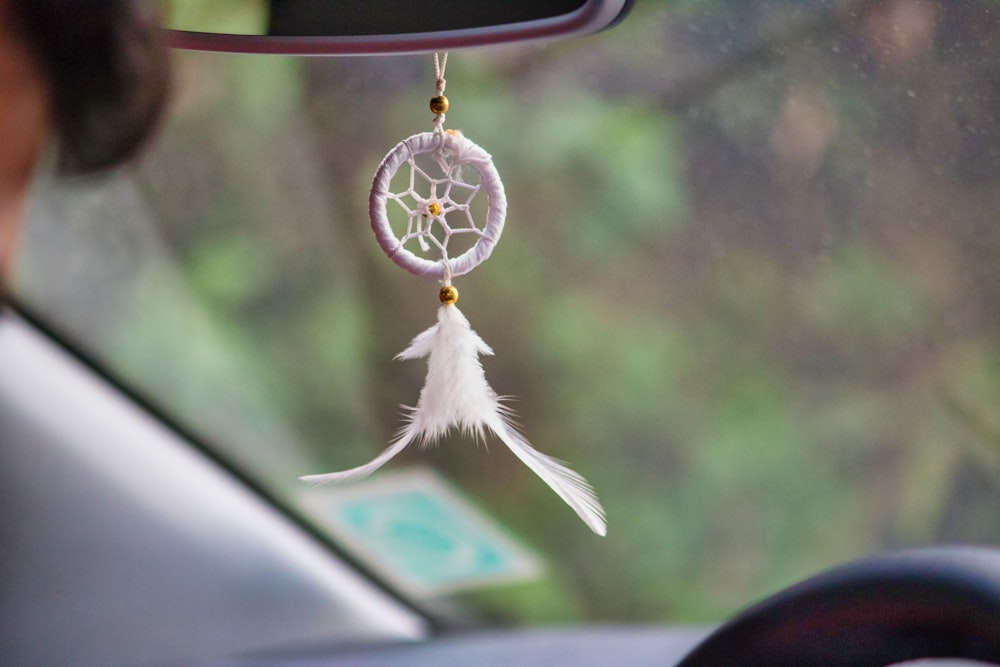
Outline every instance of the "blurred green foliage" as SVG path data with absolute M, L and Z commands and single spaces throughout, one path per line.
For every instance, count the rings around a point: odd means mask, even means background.
M 861 2 L 839 12 L 822 3 L 717 1 L 638 4 L 628 21 L 608 33 L 556 45 L 453 53 L 448 68 L 449 124 L 493 153 L 511 201 L 505 236 L 490 261 L 459 282 L 466 314 L 497 355 L 484 363 L 498 393 L 514 395 L 524 430 L 539 449 L 570 462 L 595 485 L 609 513 L 609 537 L 600 541 L 496 442 L 483 449 L 456 437 L 418 458 L 428 460 L 548 558 L 548 576 L 535 583 L 465 594 L 457 600 L 494 621 L 531 624 L 582 621 L 707 621 L 832 563 L 884 548 L 955 540 L 994 543 L 1000 539 L 1000 228 L 994 222 L 1000 206 L 1000 89 L 980 85 L 999 73 L 994 2 Z M 170 124 L 139 176 L 173 269 L 150 262 L 127 289 L 127 304 L 92 346 L 226 454 L 294 504 L 297 474 L 356 466 L 381 449 L 419 393 L 424 366 L 391 358 L 433 320 L 436 288 L 403 273 L 381 255 L 367 229 L 367 189 L 374 166 L 401 137 L 430 129 L 431 57 L 314 60 L 177 53 L 178 94 Z
M 239 34 L 266 34 L 268 8 L 262 0 L 216 0 L 212 3 L 196 2 L 189 0 L 166 0 L 158 4 L 163 26 L 174 29 L 201 32 L 213 32 Z

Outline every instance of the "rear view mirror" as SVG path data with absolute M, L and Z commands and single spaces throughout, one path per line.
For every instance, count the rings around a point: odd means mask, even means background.
M 624 17 L 634 0 L 225 0 L 164 0 L 161 11 L 168 44 L 179 48 L 216 51 L 312 55 L 399 54 L 484 46 L 494 44 L 546 40 L 592 33 L 611 26 Z

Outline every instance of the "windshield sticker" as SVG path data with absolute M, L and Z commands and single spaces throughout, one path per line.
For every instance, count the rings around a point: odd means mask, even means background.
M 537 579 L 543 570 L 540 559 L 516 541 L 468 500 L 429 469 L 415 468 L 404 471 L 390 473 L 349 486 L 327 487 L 305 492 L 303 502 L 313 518 L 332 533 L 356 557 L 389 582 L 417 597 L 434 597 L 462 590 Z

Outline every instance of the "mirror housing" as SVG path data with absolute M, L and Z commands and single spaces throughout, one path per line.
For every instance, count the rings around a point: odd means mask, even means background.
M 543 41 L 593 33 L 608 28 L 624 18 L 635 0 L 481 0 L 436 0 L 432 3 L 413 0 L 264 0 L 238 2 L 245 11 L 233 13 L 229 3 L 219 6 L 216 0 L 188 0 L 182 3 L 166 2 L 162 12 L 167 45 L 183 49 L 264 54 L 310 55 L 361 55 L 421 53 L 520 42 Z

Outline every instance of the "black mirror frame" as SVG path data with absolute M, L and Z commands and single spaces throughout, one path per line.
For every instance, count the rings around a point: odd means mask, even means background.
M 568 14 L 544 19 L 485 27 L 446 31 L 364 36 L 321 36 L 295 37 L 264 35 L 241 35 L 208 33 L 163 29 L 168 46 L 181 49 L 241 53 L 299 55 L 334 55 L 343 56 L 409 54 L 480 47 L 492 45 L 544 41 L 586 35 L 611 27 L 625 17 L 635 0 L 587 0 L 580 8 Z

